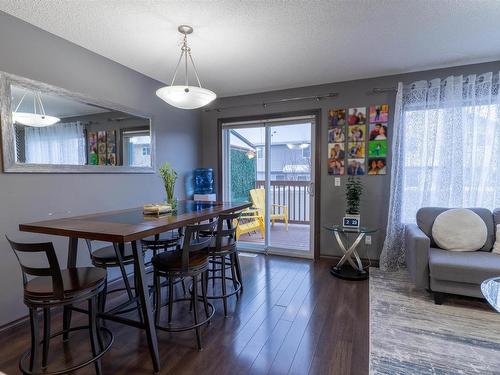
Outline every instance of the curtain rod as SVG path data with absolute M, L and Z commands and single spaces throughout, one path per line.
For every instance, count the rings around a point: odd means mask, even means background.
M 209 108 L 205 109 L 205 112 L 209 112 L 213 111 L 220 112 L 224 110 L 247 107 L 261 106 L 265 108 L 269 105 L 276 104 L 291 102 L 295 101 L 310 100 L 314 100 L 319 101 L 323 99 L 336 98 L 340 93 L 328 93 L 326 94 L 300 97 L 284 98 L 282 99 L 252 104 L 246 104 L 214 108 Z
M 385 88 L 373 88 L 370 92 L 369 90 L 368 94 L 378 94 L 382 93 L 395 92 L 397 91 L 397 87 L 389 87 Z

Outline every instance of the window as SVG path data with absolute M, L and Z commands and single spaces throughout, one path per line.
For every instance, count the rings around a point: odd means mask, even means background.
M 419 208 L 427 206 L 454 207 L 481 207 L 492 209 L 500 206 L 500 103 L 490 96 L 487 101 L 473 94 L 475 100 L 446 100 L 446 93 L 441 92 L 439 105 L 425 105 L 424 109 L 409 105 L 403 110 L 402 119 L 403 128 L 402 137 L 404 165 L 402 184 L 402 222 L 415 222 L 415 215 Z M 472 90 L 477 94 L 480 90 Z
M 263 159 L 265 155 L 265 151 L 263 146 L 257 146 L 256 148 L 257 154 L 257 158 L 259 159 Z
M 24 145 L 25 159 L 26 163 L 39 164 L 81 165 L 86 164 L 85 141 L 84 126 L 79 122 L 74 122 L 70 123 L 62 123 L 50 126 L 42 127 L 38 127 L 24 126 Z M 19 144 L 17 150 L 21 149 Z
M 305 158 L 309 159 L 311 156 L 311 149 L 309 145 L 307 147 L 303 148 L 302 149 L 302 157 Z
M 149 130 L 136 130 L 132 131 L 122 131 L 123 156 L 124 164 L 129 166 L 146 167 L 151 165 L 151 138 Z

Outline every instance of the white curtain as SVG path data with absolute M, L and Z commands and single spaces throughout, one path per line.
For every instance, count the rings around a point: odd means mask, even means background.
M 404 263 L 404 223 L 414 223 L 417 209 L 427 206 L 454 207 L 481 207 L 492 209 L 500 206 L 500 99 L 498 93 L 499 72 L 490 72 L 479 75 L 453 76 L 442 79 L 415 82 L 398 90 L 399 103 L 395 107 L 401 107 L 394 123 L 391 186 L 391 194 L 387 234 L 380 260 L 382 269 L 396 269 Z
M 85 140 L 84 126 L 79 122 L 73 122 L 71 123 L 63 123 L 45 127 L 25 127 L 25 157 L 26 163 L 47 164 L 58 164 L 81 165 L 86 164 Z

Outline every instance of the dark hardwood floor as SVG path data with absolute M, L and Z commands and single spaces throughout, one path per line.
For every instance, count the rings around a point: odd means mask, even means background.
M 368 373 L 369 343 L 368 281 L 352 282 L 336 279 L 329 274 L 330 261 L 324 260 L 314 263 L 310 261 L 282 257 L 260 255 L 256 257 L 241 256 L 245 288 L 239 301 L 232 297 L 229 304 L 229 317 L 223 318 L 221 301 L 215 301 L 217 312 L 210 326 L 202 328 L 203 351 L 197 351 L 194 332 L 172 333 L 158 331 L 161 365 L 161 374 L 228 374 L 347 374 L 362 375 Z M 116 336 L 113 347 L 102 359 L 104 374 L 153 374 L 152 367 L 144 332 L 114 323 L 106 323 Z M 7 374 L 19 374 L 17 366 L 19 355 L 29 346 L 29 325 L 23 324 L 0 333 L 0 372 Z M 51 340 L 50 370 L 67 363 L 77 363 L 90 353 L 90 344 L 85 331 L 71 335 L 69 344 L 63 345 L 60 337 Z M 187 304 L 174 306 L 174 319 L 181 317 L 190 317 Z M 53 321 L 53 330 L 61 327 L 61 313 L 55 313 Z M 86 316 L 76 313 L 73 321 L 77 324 L 85 322 Z M 122 302 L 123 296 L 109 298 L 109 306 Z M 77 373 L 82 374 L 94 374 L 94 366 L 89 366 Z M 166 316 L 166 310 L 162 310 L 162 316 Z

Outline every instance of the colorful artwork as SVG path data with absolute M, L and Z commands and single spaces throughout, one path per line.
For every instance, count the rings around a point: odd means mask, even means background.
M 328 143 L 346 142 L 345 141 L 345 127 L 333 127 L 335 128 L 330 128 L 328 131 Z
M 87 152 L 88 162 L 87 160 L 88 165 L 98 165 L 98 160 L 97 139 L 97 133 L 95 132 L 87 132 Z
M 388 117 L 389 107 L 387 104 L 381 104 L 383 105 L 370 106 L 369 113 L 370 123 L 381 122 L 386 122 L 388 121 Z
M 107 138 L 106 142 L 107 146 L 107 165 L 113 165 L 113 166 L 117 164 L 116 151 L 116 131 L 114 130 L 108 130 L 107 133 Z
M 344 126 L 346 123 L 346 110 L 344 109 L 330 109 L 328 112 L 328 125 L 329 127 Z
M 343 176 L 345 173 L 345 168 L 344 163 L 345 163 L 344 159 L 337 159 L 329 158 L 328 161 L 328 173 L 331 175 L 339 176 Z
M 349 141 L 347 151 L 348 149 L 348 157 L 351 158 L 364 158 L 365 156 L 365 142 L 350 142 Z
M 386 157 L 387 155 L 387 140 L 380 140 L 376 141 L 370 141 L 368 145 L 368 156 L 371 157 Z
M 387 140 L 388 135 L 387 128 L 387 123 L 374 123 L 369 125 L 369 141 Z
M 366 125 L 355 125 L 353 126 L 349 126 L 348 129 L 348 141 L 351 142 L 364 142 L 365 140 L 366 129 Z
M 347 174 L 350 175 L 355 176 L 364 175 L 365 173 L 365 159 L 363 158 L 357 158 L 353 159 L 348 159 L 347 165 L 348 164 L 347 170 Z
M 345 157 L 345 145 L 342 143 L 332 143 L 328 145 L 328 158 L 337 159 L 344 159 Z
M 106 131 L 99 131 L 98 134 L 98 164 L 101 165 L 106 165 L 107 157 L 106 158 L 107 152 L 106 135 Z
M 355 108 L 351 108 L 349 109 L 348 118 L 348 125 L 365 124 L 366 122 L 366 107 L 357 107 Z
M 368 161 L 368 170 L 367 174 L 370 175 L 386 175 L 387 173 L 387 167 L 386 158 L 369 158 Z

